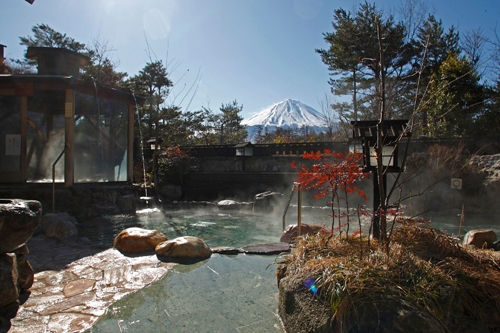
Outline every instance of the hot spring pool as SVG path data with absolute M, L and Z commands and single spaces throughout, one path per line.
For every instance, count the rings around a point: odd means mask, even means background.
M 134 332 L 146 333 L 153 332 L 210 332 L 282 332 L 276 313 L 278 304 L 278 290 L 275 275 L 275 256 L 243 255 L 222 255 L 214 254 L 211 258 L 191 265 L 177 265 L 161 280 L 143 289 L 124 298 L 112 305 L 106 315 L 99 320 L 89 332 L 95 333 Z M 170 238 L 187 235 L 200 237 L 211 247 L 221 246 L 240 247 L 256 244 L 278 242 L 282 231 L 281 216 L 243 214 L 239 213 L 188 210 L 167 212 L 154 209 L 139 211 L 136 216 L 109 216 L 79 224 L 80 235 L 87 237 L 95 244 L 110 246 L 115 236 L 123 229 L 134 226 L 159 230 Z M 430 216 L 433 226 L 452 234 L 457 234 L 460 218 L 455 216 Z M 491 227 L 492 220 L 488 218 L 482 219 L 468 217 L 462 231 L 479 227 Z M 323 219 L 314 218 L 314 222 L 329 225 L 328 213 L 323 210 L 320 215 Z M 287 224 L 297 223 L 291 217 Z M 304 218 L 302 223 L 312 223 Z M 364 220 L 363 229 L 369 224 Z
M 80 236 L 89 238 L 93 244 L 99 244 L 110 247 L 114 238 L 120 231 L 129 227 L 140 227 L 146 229 L 157 229 L 171 239 L 181 236 L 195 236 L 201 238 L 211 247 L 221 246 L 240 247 L 254 244 L 278 242 L 282 232 L 282 226 L 281 217 L 266 215 L 254 215 L 250 213 L 236 213 L 209 211 L 187 210 L 166 212 L 156 209 L 145 209 L 138 212 L 136 216 L 123 215 L 107 216 L 93 219 L 79 225 Z
M 145 288 L 127 296 L 112 305 L 107 312 L 88 332 L 96 333 L 135 332 L 145 333 L 154 332 L 210 332 L 282 332 L 276 312 L 278 305 L 278 291 L 276 277 L 275 255 L 266 256 L 256 255 L 225 255 L 213 254 L 211 258 L 191 265 L 176 265 L 165 277 Z M 79 225 L 80 235 L 88 238 L 95 244 L 110 246 L 114 238 L 121 230 L 131 226 L 160 230 L 170 239 L 180 236 L 188 235 L 202 238 L 210 247 L 221 246 L 240 247 L 257 244 L 278 242 L 282 231 L 281 218 L 237 213 L 182 211 L 167 213 L 157 210 L 138 211 L 137 216 L 111 216 L 95 219 Z

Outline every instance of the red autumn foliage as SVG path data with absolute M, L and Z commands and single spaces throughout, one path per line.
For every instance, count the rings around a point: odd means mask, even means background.
M 187 158 L 189 155 L 183 150 L 179 147 L 167 147 L 163 149 L 161 153 L 161 156 L 168 158 Z
M 298 181 L 301 185 L 303 189 L 312 189 L 317 191 L 315 198 L 322 198 L 332 193 L 336 193 L 340 191 L 350 194 L 356 193 L 366 201 L 366 194 L 356 183 L 361 180 L 369 177 L 368 173 L 362 171 L 360 164 L 363 155 L 355 152 L 349 153 L 333 152 L 327 149 L 322 152 L 318 152 L 304 153 L 302 158 L 316 162 L 309 168 L 303 164 L 298 174 Z M 293 162 L 292 167 L 297 167 Z

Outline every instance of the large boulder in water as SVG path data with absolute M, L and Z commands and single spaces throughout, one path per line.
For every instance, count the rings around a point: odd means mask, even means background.
M 74 224 L 78 224 L 77 219 L 65 212 L 62 212 L 58 213 L 48 213 L 43 215 L 41 221 L 40 226 L 43 232 L 44 234 L 50 225 L 59 221 L 68 221 Z
M 42 216 L 40 227 L 41 230 L 47 237 L 56 239 L 71 238 L 78 236 L 78 231 L 76 226 L 78 223 L 76 219 L 65 212 L 58 213 L 48 213 Z
M 253 208 L 255 212 L 262 212 L 267 213 L 273 211 L 273 209 L 282 207 L 281 203 L 284 199 L 283 194 L 278 192 L 267 191 L 262 193 L 255 195 Z
M 183 237 L 179 237 L 172 240 L 166 241 L 161 243 L 156 246 L 155 251 L 157 256 L 166 258 L 183 259 L 205 259 L 210 257 L 212 252 L 208 245 L 201 239 L 197 237 L 189 236 L 185 236 Z
M 136 212 L 137 208 L 137 203 L 136 196 L 133 194 L 126 194 L 128 195 L 123 195 L 118 197 L 116 201 L 116 205 L 117 205 L 121 213 L 126 214 L 133 214 Z
M 40 202 L 33 200 L 9 199 L 0 199 L 0 253 L 4 253 L 11 252 L 25 244 L 30 238 L 36 230 L 42 215 L 42 206 Z
M 217 206 L 219 210 L 228 211 L 232 211 L 251 210 L 252 208 L 252 203 L 246 202 L 240 202 L 232 200 L 222 200 L 217 203 Z
M 72 238 L 76 238 L 78 235 L 78 230 L 76 226 L 71 222 L 67 220 L 60 220 L 53 223 L 48 226 L 45 235 L 49 238 L 59 239 Z
M 121 252 L 134 253 L 151 250 L 154 250 L 157 245 L 168 240 L 167 236 L 157 230 L 149 230 L 136 227 L 131 227 L 133 228 L 128 228 L 120 232 L 114 239 L 113 246 Z
M 298 226 L 299 225 L 295 224 L 293 225 L 289 225 L 282 234 L 280 238 L 280 242 L 288 243 L 292 243 L 297 236 L 298 232 Z M 322 227 L 318 225 L 314 225 L 302 224 L 301 225 L 300 235 L 313 235 L 319 233 L 322 229 Z
M 488 229 L 474 229 L 476 230 L 471 230 L 464 235 L 463 244 L 466 245 L 473 245 L 479 248 L 492 248 L 495 241 L 497 241 L 497 237 L 496 233 L 492 230 Z

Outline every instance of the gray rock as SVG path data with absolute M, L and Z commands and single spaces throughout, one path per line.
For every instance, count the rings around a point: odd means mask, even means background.
M 297 237 L 298 230 L 298 226 L 299 225 L 295 224 L 293 225 L 289 225 L 282 234 L 280 238 L 280 242 L 289 243 L 293 243 L 295 238 Z M 322 227 L 318 225 L 314 225 L 302 224 L 301 225 L 300 235 L 313 235 L 319 233 L 322 229 Z
M 242 249 L 238 248 L 230 247 L 216 247 L 211 249 L 213 254 L 214 253 L 229 255 L 236 255 L 240 253 L 242 253 Z
M 46 231 L 49 226 L 54 223 L 60 220 L 58 214 L 56 213 L 47 213 L 42 216 L 40 226 L 41 231 L 45 234 Z
M 159 193 L 164 199 L 169 200 L 180 200 L 182 197 L 182 186 L 178 185 L 167 185 L 160 188 Z
M 79 237 L 79 241 L 78 239 L 79 243 L 80 243 L 84 245 L 90 245 L 92 243 L 90 239 L 86 237 L 81 237 L 80 239 Z
M 42 205 L 37 201 L 32 200 L 10 199 L 0 199 L 0 253 L 4 253 L 11 252 L 25 244 L 34 233 L 40 221 L 42 214 Z
M 136 198 L 134 194 L 129 194 L 127 195 L 119 196 L 116 201 L 116 204 L 122 214 L 133 214 L 135 213 L 137 209 L 137 205 Z
M 217 205 L 219 209 L 225 209 L 223 210 L 229 209 L 233 206 L 239 205 L 238 204 L 238 202 L 233 200 L 222 200 L 218 202 Z
M 52 224 L 57 223 L 64 221 L 77 225 L 78 223 L 76 219 L 67 213 L 65 212 L 62 212 L 58 213 L 48 213 L 42 216 L 40 227 L 42 231 L 45 235 L 47 231 Z
M 473 245 L 479 248 L 492 248 L 495 241 L 497 241 L 497 237 L 496 233 L 492 230 L 488 229 L 475 229 L 470 231 L 464 236 L 463 243 L 465 245 Z
M 265 255 L 278 254 L 283 253 L 290 252 L 290 244 L 281 242 L 281 243 L 258 244 L 247 246 L 246 246 L 241 249 L 243 253 L 250 254 L 256 254 Z
M 212 253 L 211 249 L 208 246 L 203 240 L 197 237 L 189 236 L 185 236 L 163 242 L 157 245 L 155 249 L 156 254 L 160 257 L 182 259 L 205 259 L 210 257 Z
M 268 191 L 255 195 L 254 200 L 254 204 L 253 206 L 254 212 L 271 212 L 275 207 L 279 207 L 281 202 L 284 198 L 283 194 L 276 192 Z
M 58 214 L 59 218 L 63 220 L 67 220 L 76 225 L 78 225 L 78 223 L 77 219 L 66 212 L 59 212 Z
M 45 235 L 49 238 L 60 239 L 78 237 L 78 232 L 77 228 L 74 224 L 69 221 L 63 220 L 59 220 L 49 225 L 46 231 Z
M 107 189 L 103 188 L 96 188 L 92 189 L 92 201 L 95 203 L 112 203 L 112 204 L 116 203 L 116 201 L 118 197 L 118 193 L 115 191 L 111 191 Z
M 240 202 L 232 200 L 222 200 L 217 203 L 218 210 L 229 211 L 250 210 L 252 206 L 252 203 L 244 202 Z
M 90 205 L 88 212 L 89 216 L 93 217 L 107 215 L 115 215 L 120 214 L 120 210 L 118 206 L 114 203 L 104 202 L 100 202 L 102 203 L 95 203 Z
M 34 271 L 31 265 L 26 259 L 23 254 L 16 255 L 17 261 L 17 267 L 18 277 L 17 284 L 20 290 L 28 290 L 33 285 L 34 279 Z
M 16 255 L 12 253 L 7 253 L 5 254 L 0 254 L 0 308 L 17 301 L 19 294 L 17 283 L 18 279 L 18 272 L 17 268 Z

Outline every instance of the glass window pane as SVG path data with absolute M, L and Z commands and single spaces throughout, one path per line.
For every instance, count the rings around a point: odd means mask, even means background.
M 75 182 L 79 183 L 86 182 L 97 182 L 126 181 L 128 173 L 127 167 L 128 119 L 128 106 L 124 103 L 84 94 L 77 93 L 75 108 Z
M 21 147 L 20 136 L 21 131 L 20 122 L 20 107 L 19 98 L 15 96 L 0 96 L 0 172 L 20 172 Z
M 394 159 L 392 155 L 394 147 L 392 146 L 383 146 L 382 149 L 382 165 L 385 166 L 394 166 Z M 369 160 L 370 166 L 377 166 L 377 153 L 374 147 L 370 147 L 370 158 Z
M 36 91 L 34 96 L 28 98 L 27 127 L 27 182 L 52 182 L 52 165 L 63 150 L 65 146 L 65 124 L 64 111 L 65 91 L 43 90 L 45 91 Z M 64 182 L 64 160 L 63 158 L 57 163 L 55 171 L 56 182 Z

